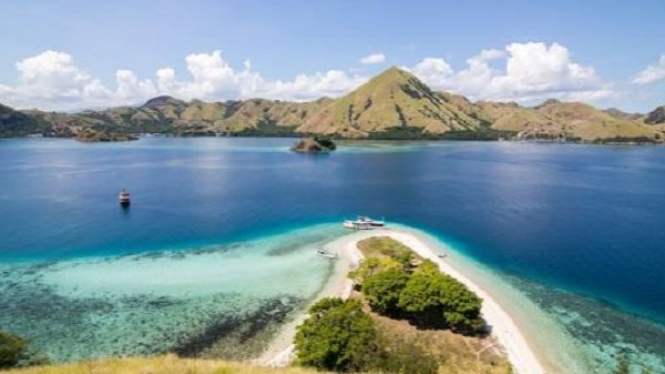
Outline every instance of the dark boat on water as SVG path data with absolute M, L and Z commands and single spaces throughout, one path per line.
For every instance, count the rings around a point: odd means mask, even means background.
M 125 189 L 124 189 L 120 192 L 119 197 L 119 201 L 120 205 L 124 207 L 128 207 L 129 206 L 131 202 L 130 193 Z

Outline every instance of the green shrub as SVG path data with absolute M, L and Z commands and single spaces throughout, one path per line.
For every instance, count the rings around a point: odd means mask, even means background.
M 362 284 L 361 289 L 372 309 L 379 313 L 389 315 L 400 314 L 399 302 L 400 296 L 406 285 L 410 275 L 404 269 L 390 269 L 367 277 Z
M 409 279 L 400 295 L 399 307 L 408 313 L 412 320 L 421 326 L 437 328 L 447 326 L 457 332 L 468 334 L 476 334 L 482 332 L 484 325 L 480 312 L 483 301 L 457 280 L 440 272 L 436 264 L 430 261 L 425 261 L 420 267 Z
M 359 371 L 367 367 L 372 355 L 376 350 L 376 330 L 370 317 L 363 312 L 361 303 L 356 300 L 344 300 L 337 298 L 324 298 L 311 307 L 309 311 L 310 317 L 301 325 L 297 329 L 295 343 L 298 361 L 301 365 L 310 366 L 323 370 L 329 370 L 341 372 Z
M 466 288 L 463 284 L 452 278 L 446 281 L 446 288 L 442 296 L 441 302 L 444 310 L 443 314 L 446 321 L 453 330 L 466 334 L 473 334 L 481 332 L 485 325 L 484 321 L 480 314 L 482 300 Z
M 22 360 L 26 358 L 27 342 L 26 340 L 16 335 L 6 332 L 0 331 L 0 369 L 3 369 L 17 366 Z
M 443 315 L 444 310 L 441 302 L 442 296 L 446 287 L 445 280 L 439 272 L 437 267 L 433 272 L 429 261 L 425 261 L 417 271 L 412 274 L 400 296 L 399 305 L 409 316 L 415 323 L 422 326 L 439 328 L 445 327 L 445 323 Z
M 401 269 L 403 265 L 391 258 L 383 258 L 371 257 L 361 262 L 360 266 L 355 270 L 348 274 L 349 278 L 359 283 L 364 283 L 365 279 L 386 270 L 395 269 Z

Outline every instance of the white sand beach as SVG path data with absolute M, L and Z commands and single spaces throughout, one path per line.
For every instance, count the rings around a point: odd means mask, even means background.
M 350 294 L 353 283 L 345 276 L 348 272 L 356 267 L 363 257 L 357 247 L 359 241 L 372 236 L 388 236 L 407 246 L 423 258 L 429 259 L 438 264 L 442 272 L 450 275 L 465 285 L 483 299 L 482 314 L 487 323 L 491 328 L 492 334 L 504 348 L 515 372 L 521 374 L 541 374 L 545 372 L 542 365 L 529 345 L 523 334 L 511 317 L 491 296 L 488 292 L 474 283 L 457 269 L 440 257 L 417 236 L 405 230 L 397 229 L 383 229 L 379 230 L 352 233 L 329 244 L 326 249 L 332 253 L 336 253 L 339 257 L 335 272 L 317 298 L 332 296 L 347 298 Z M 288 365 L 294 359 L 294 347 L 292 343 L 297 326 L 306 318 L 304 314 L 284 327 L 269 349 L 255 362 L 262 365 L 279 367 Z
M 343 237 L 328 244 L 325 248 L 328 252 L 337 254 L 337 262 L 334 272 L 322 290 L 316 296 L 315 301 L 325 297 L 340 297 L 344 299 L 348 298 L 351 294 L 353 286 L 352 282 L 347 276 L 348 273 L 357 267 L 363 257 L 357 246 L 358 241 L 369 236 L 358 233 Z M 304 313 L 284 326 L 268 348 L 259 358 L 255 360 L 256 364 L 273 367 L 284 367 L 289 365 L 294 359 L 295 347 L 293 343 L 296 332 L 296 327 L 302 323 L 308 316 Z

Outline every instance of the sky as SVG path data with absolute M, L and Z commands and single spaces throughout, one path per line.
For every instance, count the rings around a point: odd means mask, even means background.
M 473 100 L 513 101 L 531 106 L 550 98 L 589 103 L 602 108 L 614 107 L 631 112 L 647 112 L 665 103 L 665 0 L 560 0 L 556 1 L 498 0 L 457 1 L 439 0 L 196 0 L 184 1 L 0 0 L 0 103 L 22 109 L 31 108 L 66 111 L 138 104 L 158 95 L 168 95 L 187 100 L 236 100 L 256 97 L 300 101 L 344 95 L 392 65 L 410 71 L 434 89 L 465 95 Z

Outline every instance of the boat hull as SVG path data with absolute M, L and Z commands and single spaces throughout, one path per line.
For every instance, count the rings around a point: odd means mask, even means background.
M 344 227 L 349 229 L 360 230 L 370 230 L 374 228 L 376 228 L 365 222 L 351 221 L 345 221 L 343 224 Z

